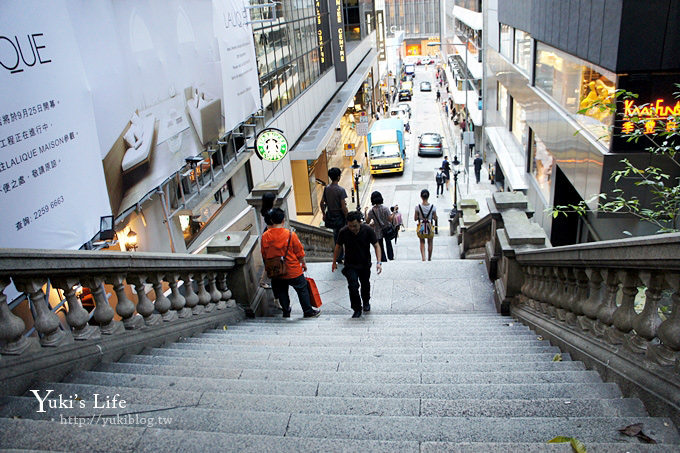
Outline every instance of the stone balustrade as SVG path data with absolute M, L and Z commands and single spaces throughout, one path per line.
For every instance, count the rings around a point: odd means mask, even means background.
M 294 221 L 290 221 L 290 226 L 294 228 L 305 250 L 306 258 L 306 262 L 328 262 L 332 261 L 334 246 L 333 230 L 326 228 L 317 227 Z
M 619 384 L 624 392 L 639 396 L 652 411 L 680 421 L 680 233 L 533 250 L 516 251 L 514 259 L 522 274 L 521 286 L 511 305 L 510 313 L 549 338 L 565 350 Z
M 30 349 L 32 341 L 25 336 L 26 323 L 10 311 L 4 291 L 13 282 L 17 290 L 26 294 L 35 314 L 32 321 L 39 338 L 35 338 L 43 348 L 56 347 L 76 341 L 97 339 L 104 335 L 117 335 L 123 332 L 175 321 L 188 315 L 188 311 L 200 304 L 201 310 L 193 310 L 193 315 L 224 308 L 235 303 L 230 297 L 231 293 L 226 286 L 226 275 L 234 266 L 234 259 L 221 256 L 74 251 L 3 249 L 0 253 L 0 339 L 3 345 L 0 351 L 1 355 L 19 355 Z M 67 309 L 66 322 L 68 329 L 63 329 L 58 315 L 50 309 L 44 290 L 48 280 L 54 288 L 62 290 Z M 76 287 L 89 288 L 95 307 L 91 314 L 85 310 L 75 291 Z M 112 306 L 106 293 L 105 283 L 111 284 L 116 296 L 116 303 Z M 129 299 L 125 290 L 126 285 L 134 288 L 137 298 L 137 305 Z M 149 299 L 146 288 L 149 283 L 153 287 L 154 301 Z M 186 298 L 177 290 L 181 274 Z M 166 295 L 163 285 L 166 281 L 171 291 L 172 302 Z M 198 287 L 198 302 L 194 300 L 194 287 Z

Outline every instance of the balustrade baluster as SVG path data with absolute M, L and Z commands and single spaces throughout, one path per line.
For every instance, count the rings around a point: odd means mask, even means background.
M 30 349 L 36 349 L 40 347 L 35 339 L 29 339 L 24 336 L 25 324 L 23 320 L 12 313 L 7 303 L 7 298 L 3 290 L 10 285 L 10 278 L 0 278 L 0 339 L 4 344 L 0 352 L 5 355 L 19 355 Z
M 171 302 L 164 294 L 162 285 L 163 281 L 163 274 L 157 273 L 152 273 L 148 279 L 154 289 L 155 297 L 154 306 L 161 316 L 164 322 L 170 322 L 177 319 L 177 312 L 171 309 Z
M 88 324 L 89 320 L 89 313 L 82 305 L 81 301 L 77 296 L 74 287 L 78 285 L 79 281 L 74 278 L 67 278 L 63 279 L 51 279 L 53 286 L 62 290 L 68 304 L 68 312 L 66 316 L 66 320 L 70 327 L 75 340 L 88 340 L 101 338 L 101 331 L 99 327 Z
M 72 336 L 65 333 L 60 327 L 60 322 L 59 318 L 48 306 L 45 295 L 42 288 L 46 281 L 35 279 L 14 279 L 15 285 L 18 290 L 27 293 L 36 313 L 34 321 L 34 326 L 36 330 L 40 335 L 40 345 L 47 347 L 57 347 L 73 341 Z
M 206 273 L 201 273 L 196 281 L 199 289 L 198 294 L 199 300 L 199 304 L 204 307 L 204 312 L 209 313 L 215 309 L 215 305 L 211 303 L 212 299 L 206 288 L 207 285 L 206 280 Z
M 637 315 L 634 309 L 635 299 L 638 292 L 639 279 L 635 271 L 622 271 L 622 277 L 621 277 L 623 297 L 619 306 L 614 313 L 612 318 L 613 324 L 607 331 L 606 338 L 611 344 L 622 344 L 625 339 L 625 335 L 629 333 L 633 328 L 633 321 Z
M 651 358 L 661 365 L 668 366 L 676 365 L 676 372 L 680 373 L 680 274 L 674 273 L 667 275 L 667 281 L 669 285 L 673 290 L 671 311 L 670 315 L 658 328 L 657 335 L 662 344 L 649 346 L 647 352 L 647 357 Z
M 661 298 L 665 283 L 665 277 L 663 273 L 651 272 L 642 272 L 639 277 L 646 286 L 645 297 L 645 304 L 641 313 L 636 316 L 633 321 L 633 326 L 634 332 L 626 340 L 626 346 L 632 351 L 638 353 L 644 353 L 652 341 L 656 338 L 658 329 L 662 321 L 658 313 L 658 303 Z
M 117 298 L 116 312 L 122 319 L 123 324 L 126 330 L 133 330 L 142 328 L 144 325 L 144 319 L 140 314 L 135 312 L 136 311 L 134 303 L 128 298 L 125 289 L 125 274 L 115 274 L 107 277 L 107 283 L 111 284 L 116 294 Z
M 90 289 L 95 304 L 95 308 L 92 317 L 100 327 L 102 335 L 112 335 L 122 333 L 125 329 L 121 322 L 114 321 L 114 311 L 109 302 L 104 285 L 104 281 L 103 277 L 97 276 L 81 279 L 82 284 Z
M 536 295 L 536 308 L 546 315 L 550 313 L 549 305 L 546 301 L 548 300 L 548 294 L 550 294 L 551 287 L 550 286 L 550 268 L 546 267 L 539 267 L 536 271 L 539 279 L 538 288 Z
M 154 313 L 155 307 L 146 294 L 145 283 L 146 285 L 147 276 L 143 274 L 128 275 L 127 280 L 134 285 L 138 300 L 137 305 L 137 311 L 144 319 L 145 326 L 153 326 L 161 324 L 163 322 L 162 318 L 158 313 Z
M 606 270 L 605 287 L 605 295 L 598 308 L 597 315 L 597 320 L 593 327 L 593 333 L 600 338 L 604 337 L 607 330 L 612 324 L 614 312 L 617 310 L 616 299 L 620 284 L 618 272 L 612 269 Z
M 549 289 L 549 293 L 547 294 L 545 302 L 548 304 L 548 313 L 551 317 L 556 318 L 559 316 L 558 312 L 561 307 L 559 304 L 559 296 L 561 288 L 559 277 L 559 268 L 548 267 Z
M 204 313 L 204 307 L 201 305 L 199 305 L 199 296 L 195 292 L 194 287 L 194 283 L 192 279 L 193 274 L 185 274 L 182 278 L 184 282 L 185 296 L 186 303 L 186 307 L 192 310 L 192 315 L 198 315 Z
M 233 293 L 228 287 L 227 279 L 229 275 L 225 272 L 222 273 L 218 274 L 218 279 L 217 281 L 219 285 L 218 288 L 222 293 L 222 300 L 226 302 L 226 307 L 236 307 L 236 302 L 232 299 Z
M 578 322 L 582 330 L 592 330 L 594 322 L 597 320 L 597 315 L 602 299 L 602 285 L 603 279 L 599 269 L 588 268 L 584 271 L 588 279 L 588 298 L 582 303 L 581 308 L 584 316 L 578 316 Z
M 191 316 L 191 311 L 186 305 L 186 300 L 184 296 L 179 292 L 178 287 L 178 281 L 180 277 L 178 273 L 166 273 L 165 278 L 169 285 L 171 290 L 171 294 L 169 298 L 171 302 L 171 308 L 176 311 L 179 318 L 183 318 Z
M 531 301 L 529 294 L 530 291 L 529 288 L 531 284 L 533 276 L 532 275 L 532 266 L 526 266 L 522 268 L 524 279 L 522 283 L 518 297 L 519 303 L 528 306 L 532 306 Z
M 578 298 L 577 289 L 577 277 L 576 270 L 572 268 L 565 268 L 563 271 L 565 288 L 562 297 L 562 304 L 565 314 L 565 320 L 569 325 L 576 326 L 576 316 L 575 307 Z
M 211 296 L 211 300 L 217 310 L 221 310 L 226 308 L 226 301 L 222 301 L 222 293 L 217 288 L 216 280 L 217 278 L 217 272 L 212 272 L 208 274 L 209 288 L 209 292 Z

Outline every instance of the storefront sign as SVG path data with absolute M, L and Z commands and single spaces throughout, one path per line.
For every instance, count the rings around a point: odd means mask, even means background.
M 261 131 L 256 138 L 256 152 L 259 158 L 272 162 L 277 162 L 283 159 L 288 152 L 288 143 L 282 131 L 274 128 L 269 128 Z
M 376 12 L 376 29 L 377 37 L 378 57 L 379 61 L 386 61 L 386 41 L 385 36 L 384 15 L 384 11 L 380 10 Z
M 348 157 L 352 157 L 356 155 L 355 145 L 351 143 L 349 143 L 344 145 L 345 151 L 345 156 Z
M 223 96 L 226 101 L 224 110 L 226 131 L 233 129 L 247 117 L 261 108 L 257 63 L 250 16 L 246 7 L 250 3 L 246 0 L 213 0 L 215 32 L 219 49 L 223 81 Z
M 0 109 L 0 241 L 0 247 L 60 249 L 77 249 L 99 232 L 100 216 L 111 215 L 99 149 L 90 89 L 83 70 L 79 47 L 65 2 L 61 1 L 47 2 L 27 0 L 20 2 L 3 2 L 0 7 L 3 23 L 0 39 L 0 96 L 3 100 Z M 41 14 L 28 14 L 38 10 Z
M 333 50 L 333 58 L 337 82 L 345 82 L 348 78 L 348 74 L 345 53 L 345 39 L 344 32 L 343 9 L 343 4 L 342 0 L 335 0 L 335 8 L 332 14 L 330 14 L 331 22 L 331 32 L 337 36 L 337 45 L 332 46 Z
M 635 131 L 637 122 L 638 127 L 643 127 L 644 134 L 650 134 L 657 133 L 662 131 L 673 132 L 677 131 L 678 127 L 677 122 L 672 117 L 680 116 L 680 100 L 673 105 L 667 105 L 663 99 L 658 99 L 654 102 L 648 104 L 640 105 L 634 100 L 624 100 L 622 132 L 629 135 Z

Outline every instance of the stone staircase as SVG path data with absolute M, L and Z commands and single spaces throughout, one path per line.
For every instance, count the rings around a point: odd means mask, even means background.
M 622 398 L 620 390 L 565 354 L 513 319 L 491 313 L 413 314 L 372 312 L 359 319 L 327 313 L 316 319 L 259 318 L 214 330 L 136 355 L 125 356 L 116 363 L 102 363 L 90 371 L 74 371 L 61 382 L 36 382 L 23 397 L 0 397 L 0 448 L 60 451 L 262 451 L 479 452 L 570 452 L 569 444 L 546 444 L 557 435 L 577 438 L 591 451 L 667 452 L 680 450 L 680 437 L 670 420 L 649 417 L 639 400 Z M 643 432 L 658 443 L 652 446 L 619 433 L 620 428 L 643 422 Z M 44 400 L 42 413 L 37 396 Z

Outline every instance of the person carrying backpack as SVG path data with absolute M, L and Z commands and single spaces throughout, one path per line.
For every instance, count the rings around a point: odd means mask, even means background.
M 436 195 L 438 198 L 441 192 L 442 196 L 444 193 L 444 186 L 446 179 L 446 177 L 443 171 L 443 168 L 440 167 L 437 172 L 435 178 L 437 189 Z
M 433 224 L 438 218 L 436 212 L 436 207 L 428 201 L 430 193 L 427 189 L 423 189 L 420 194 L 421 196 L 422 203 L 416 206 L 414 220 L 418 222 L 417 231 L 417 235 L 420 241 L 420 248 L 422 261 L 425 261 L 425 241 L 427 238 L 428 248 L 428 261 L 431 261 L 433 249 L 434 226 Z

